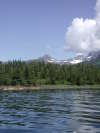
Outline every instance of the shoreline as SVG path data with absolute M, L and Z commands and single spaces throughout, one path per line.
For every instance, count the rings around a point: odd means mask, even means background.
M 0 91 L 34 91 L 49 90 L 81 90 L 92 89 L 90 90 L 95 89 L 93 90 L 97 89 L 100 89 L 100 85 L 79 85 L 81 86 L 75 85 L 42 85 L 38 86 L 0 86 Z

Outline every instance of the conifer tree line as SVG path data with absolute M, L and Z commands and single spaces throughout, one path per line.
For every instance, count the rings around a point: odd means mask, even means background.
M 73 85 L 86 85 L 100 84 L 100 67 L 95 65 L 89 64 L 85 64 L 69 65 L 65 65 L 51 64 L 42 62 L 38 62 L 34 61 L 29 63 L 28 62 L 20 61 L 10 61 L 6 63 L 0 63 L 0 85 L 22 85 L 26 86 L 37 85 L 52 85 L 56 84 Z

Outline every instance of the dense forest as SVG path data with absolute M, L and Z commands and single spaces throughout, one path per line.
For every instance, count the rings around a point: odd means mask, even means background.
M 32 61 L 34 62 L 15 61 L 10 61 L 6 63 L 0 63 L 0 85 L 23 85 L 27 86 L 32 85 L 36 86 L 34 85 L 55 84 L 73 85 L 84 85 L 86 84 L 91 85 L 96 84 L 100 84 L 100 70 L 99 66 L 87 64 L 68 65 L 47 64 L 43 62 L 38 62 Z

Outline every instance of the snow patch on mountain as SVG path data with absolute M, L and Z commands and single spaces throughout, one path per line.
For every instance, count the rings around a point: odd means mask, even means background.
M 83 54 L 76 55 L 76 57 L 70 59 L 62 60 L 58 60 L 54 58 L 52 58 L 52 57 L 48 55 L 44 55 L 44 56 L 39 58 L 39 59 L 37 60 L 42 61 L 46 63 L 58 64 L 62 65 L 65 64 L 69 64 L 67 65 L 72 64 L 70 65 L 78 64 L 84 62 L 91 62 L 96 59 L 98 58 L 99 60 L 100 56 L 100 51 L 93 51 L 95 52 L 90 52 L 90 53 L 86 55 L 81 55 Z
M 77 64 L 82 62 L 82 60 L 74 60 L 69 63 L 71 64 Z

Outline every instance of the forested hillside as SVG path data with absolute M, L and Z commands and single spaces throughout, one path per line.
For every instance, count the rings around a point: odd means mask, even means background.
M 89 64 L 85 64 L 69 65 L 62 65 L 52 64 L 40 62 L 31 62 L 29 63 L 21 61 L 11 61 L 13 62 L 2 63 L 1 61 L 0 66 L 0 85 L 34 85 L 51 84 L 59 84 L 74 85 L 78 85 L 91 84 L 89 85 L 96 84 L 100 84 L 100 70 L 99 66 L 97 66 Z

